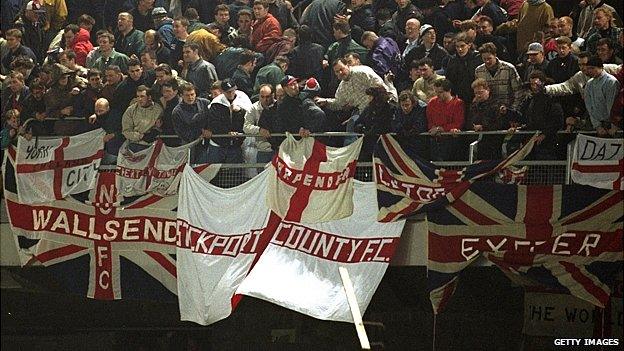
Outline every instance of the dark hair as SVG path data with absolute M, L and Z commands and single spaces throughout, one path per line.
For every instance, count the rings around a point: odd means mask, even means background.
M 111 70 L 116 72 L 120 74 L 122 74 L 122 72 L 121 68 L 117 65 L 110 65 L 104 69 L 106 70 L 104 71 L 111 71 Z
M 481 17 L 480 15 L 478 22 L 486 22 L 490 23 L 491 26 L 494 27 L 494 23 L 492 19 L 488 16 L 482 15 Z
M 130 59 L 128 63 L 127 62 L 127 67 L 136 66 L 141 66 L 141 62 L 139 60 L 135 59 Z
M 577 56 L 579 59 L 584 58 L 589 58 L 593 55 L 588 51 L 582 51 L 584 52 L 580 52 Z
M 267 1 L 263 0 L 256 0 L 253 2 L 253 6 L 258 5 L 260 5 L 264 7 L 264 8 L 268 8 L 269 5 Z
M 157 57 L 156 53 L 152 50 L 144 50 L 140 53 L 140 57 L 147 55 L 152 59 L 156 60 L 157 58 Z
M 252 17 L 253 19 L 253 15 L 251 11 L 247 9 L 241 9 L 238 13 L 238 15 L 236 16 L 240 17 L 241 15 L 246 16 Z
M 227 5 L 223 4 L 220 4 L 215 7 L 213 14 L 216 15 L 221 11 L 228 11 L 229 13 L 229 7 Z
M 478 50 L 480 54 L 484 54 L 488 53 L 496 56 L 497 54 L 497 50 L 496 45 L 490 42 L 487 42 L 480 46 Z
M 417 61 L 417 67 L 424 66 L 424 65 L 428 65 L 428 66 L 433 68 L 433 62 L 430 57 L 425 57 Z
M 183 47 L 185 48 L 189 48 L 194 51 L 199 51 L 200 47 L 199 44 L 198 44 L 194 42 L 186 42 Z
M 373 86 L 366 89 L 365 93 L 373 98 L 369 105 L 372 107 L 380 107 L 384 105 L 389 101 L 389 95 L 383 86 Z
M 170 75 L 172 74 L 172 70 L 170 66 L 169 65 L 165 63 L 160 63 L 162 64 L 157 65 L 154 70 L 156 72 L 163 72 L 168 75 Z
M 441 88 L 445 91 L 451 91 L 452 87 L 451 83 L 448 79 L 444 78 L 442 79 L 441 79 L 434 81 L 433 86 L 436 87 Z
M 199 19 L 199 15 L 197 10 L 196 9 L 192 7 L 188 7 L 185 11 L 184 13 L 184 17 L 185 17 L 189 20 L 195 20 Z
M 35 67 L 35 62 L 29 57 L 24 55 L 20 55 L 16 57 L 15 57 L 11 63 L 11 68 L 16 69 L 22 67 L 23 67 L 27 69 L 31 69 Z
M 332 68 L 338 64 L 339 63 L 343 63 L 341 64 L 347 65 L 347 62 L 345 58 L 343 57 L 337 59 L 332 62 L 332 66 L 331 66 Z
M 240 55 L 239 65 L 244 65 L 255 60 L 255 55 L 253 51 L 249 50 L 244 50 Z
M 61 55 L 65 55 L 68 59 L 73 60 L 75 60 L 76 56 L 76 53 L 72 50 L 66 50 L 60 53 L 59 54 L 59 58 Z
M 335 20 L 332 26 L 332 29 L 339 31 L 343 33 L 348 34 L 351 32 L 350 26 L 347 20 Z
M 74 24 L 69 24 L 65 26 L 64 31 L 65 32 L 71 31 L 71 32 L 75 34 L 79 32 L 80 28 L 78 25 Z
M 597 46 L 606 45 L 610 49 L 614 49 L 614 43 L 612 39 L 608 38 L 602 38 L 597 41 L 596 48 Z
M 136 90 L 137 93 L 145 91 L 148 97 L 152 98 L 152 92 L 150 88 L 145 85 L 139 85 Z
M 344 56 L 345 60 L 347 57 L 351 57 L 358 60 L 362 60 L 360 59 L 360 55 L 356 52 L 351 51 L 351 52 L 346 53 Z
M 399 101 L 399 102 L 407 100 L 410 100 L 414 105 L 417 101 L 416 96 L 409 90 L 403 90 L 399 95 L 398 99 Z
M 101 71 L 97 70 L 99 69 L 91 68 L 93 69 L 89 69 L 89 71 L 87 73 L 87 79 L 89 79 L 94 76 L 100 76 L 101 78 Z
M 472 39 L 464 32 L 460 32 L 455 35 L 455 42 L 459 42 L 459 41 L 463 42 L 467 44 L 471 44 L 473 43 L 473 39 Z
M 392 11 L 389 9 L 384 7 L 384 8 L 379 9 L 377 13 L 377 19 L 383 21 L 388 20 L 392 18 Z
M 187 28 L 190 24 L 189 20 L 186 17 L 180 16 L 177 17 L 172 20 L 180 22 L 181 25 Z
M 539 78 L 542 81 L 546 81 L 546 75 L 543 71 L 539 70 L 533 70 L 529 75 L 529 79 Z
M 273 62 L 279 65 L 280 64 L 290 64 L 290 60 L 286 56 L 282 55 L 277 55 L 279 56 L 276 56 Z
M 87 24 L 91 26 L 94 26 L 96 22 L 94 18 L 91 16 L 86 14 L 82 14 L 78 19 L 78 23 L 81 24 Z
M 192 83 L 188 82 L 187 83 L 181 84 L 179 87 L 179 91 L 182 92 L 189 91 L 191 90 L 196 91 L 196 89 L 194 85 Z M 165 85 L 166 84 L 163 84 L 163 88 Z
M 97 36 L 97 39 L 99 39 L 102 37 L 104 37 L 108 39 L 111 44 L 114 44 L 115 42 L 115 37 L 112 33 L 105 31 L 107 32 L 102 33 Z

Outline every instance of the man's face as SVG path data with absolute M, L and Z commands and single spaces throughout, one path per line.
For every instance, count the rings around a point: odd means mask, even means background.
M 493 28 L 491 24 L 487 21 L 480 21 L 478 25 L 478 34 L 483 35 L 491 35 L 493 31 Z
M 403 112 L 403 113 L 407 114 L 411 112 L 413 107 L 413 104 L 411 100 L 409 99 L 405 99 L 401 101 L 400 102 L 400 106 Z
M 607 29 L 609 26 L 609 19 L 601 10 L 594 15 L 594 20 L 593 22 L 595 27 L 599 29 Z
M 88 82 L 90 86 L 91 87 L 95 89 L 99 88 L 101 85 L 101 79 L 100 75 L 94 75 L 90 77 L 89 76 Z
M 165 101 L 169 101 L 173 99 L 177 94 L 177 93 L 172 87 L 166 86 L 162 88 L 161 93 Z
M 149 107 L 151 104 L 151 97 L 149 97 L 146 91 L 138 91 L 136 94 L 137 99 L 140 106 L 143 107 Z
M 109 111 L 110 108 L 109 108 L 108 104 L 98 103 L 96 102 L 94 110 L 95 110 L 95 114 L 98 116 L 101 116 L 105 114 Z
M 548 31 L 551 37 L 555 37 L 559 35 L 559 28 L 558 23 L 560 22 L 556 19 L 552 19 L 548 24 Z
M 75 60 L 73 59 L 69 59 L 67 55 L 63 54 L 61 56 L 60 54 L 59 60 L 60 64 L 66 67 L 71 69 L 75 67 Z
M 133 26 L 133 24 L 129 17 L 125 15 L 119 15 L 118 18 L 117 25 L 118 29 L 120 32 L 124 32 L 130 30 Z
M 571 36 L 572 32 L 572 26 L 568 24 L 565 20 L 559 20 L 558 23 L 558 35 L 563 36 Z
M 298 82 L 294 82 L 285 86 L 284 85 L 284 90 L 287 95 L 291 97 L 296 97 L 299 93 L 299 87 L 297 83 Z
M 39 99 L 43 98 L 43 96 L 45 92 L 45 90 L 41 88 L 35 88 L 31 89 L 31 95 L 33 95 L 36 99 L 40 100 Z
M 586 71 L 588 76 L 592 78 L 597 78 L 601 73 L 603 68 L 591 66 L 586 66 Z
M 530 85 L 531 91 L 535 93 L 536 92 L 540 91 L 543 86 L 543 83 L 541 79 L 539 78 L 531 78 L 530 81 Z
M 442 100 L 445 101 L 449 100 L 448 97 L 449 99 L 450 92 L 444 90 L 443 88 L 439 87 L 434 87 L 435 92 L 437 97 Z
M 411 68 L 409 73 L 411 81 L 416 81 L 417 79 L 421 77 L 420 72 L 421 71 L 417 68 Z
M 598 45 L 596 49 L 597 54 L 602 61 L 605 62 L 610 60 L 613 54 L 613 49 L 610 49 L 608 45 L 604 44 L 602 45 Z
M 433 69 L 431 66 L 427 65 L 420 65 L 418 69 L 421 77 L 422 77 L 425 79 L 430 79 L 433 75 Z
M 558 56 L 564 58 L 568 56 L 570 54 L 571 50 L 571 46 L 567 44 L 557 44 L 557 50 Z
M 218 96 L 222 94 L 222 90 L 217 88 L 218 89 L 211 89 L 211 98 L 214 99 L 218 97 Z
M 24 87 L 24 83 L 18 79 L 16 78 L 11 78 L 9 81 L 9 86 L 10 90 L 14 93 L 16 93 L 20 92 L 23 88 Z
M 420 26 L 418 22 L 413 20 L 408 20 L 406 23 L 405 27 L 406 37 L 410 40 L 412 41 L 418 39 L 419 34 Z
M 459 57 L 463 57 L 468 53 L 470 49 L 470 45 L 463 41 L 457 41 L 459 42 L 455 42 L 455 46 L 456 52 Z
M 140 65 L 136 65 L 134 66 L 130 66 L 128 69 L 128 73 L 131 79 L 135 81 L 137 81 L 142 77 L 143 71 L 142 67 Z
M 536 53 L 532 53 L 527 55 L 528 57 L 528 61 L 532 64 L 539 64 L 543 62 L 544 58 L 544 54 L 542 52 L 538 52 Z
M 156 82 L 160 84 L 164 83 L 166 79 L 167 79 L 171 76 L 169 76 L 163 71 L 157 71 L 155 72 L 156 78 Z
M 109 52 L 112 50 L 113 46 L 113 45 L 107 37 L 99 37 L 97 41 L 99 46 L 101 50 L 105 52 Z
M 256 19 L 262 19 L 266 17 L 268 13 L 268 9 L 263 6 L 258 4 L 253 6 L 253 12 Z
M 246 15 L 240 15 L 237 22 L 239 31 L 246 32 L 250 30 L 251 26 L 251 17 L 250 17 Z
M 223 25 L 227 24 L 230 18 L 230 16 L 229 11 L 223 10 L 220 11 L 219 10 L 215 16 L 215 21 L 221 25 Z
M 75 39 L 75 34 L 71 31 L 67 30 L 69 31 L 65 31 L 63 35 L 65 40 L 66 45 L 69 46 L 73 44 Z
M 343 80 L 347 78 L 350 74 L 350 70 L 349 66 L 346 65 L 341 62 L 338 62 L 333 68 L 336 76 L 339 80 Z
M 473 40 L 476 38 L 477 32 L 475 29 L 470 28 L 463 32 L 471 39 L 469 40 Z
M 363 41 L 362 42 L 363 46 L 370 50 L 373 48 L 375 42 L 370 38 L 367 38 Z
M 12 50 L 15 49 L 19 46 L 21 39 L 20 39 L 15 36 L 7 36 L 6 39 L 7 44 L 8 48 Z
M 276 86 L 275 95 L 276 101 L 280 102 L 281 101 L 282 101 L 285 95 L 285 93 L 283 88 L 281 85 L 277 85 L 279 86 Z
M 178 38 L 183 38 L 187 33 L 187 28 L 178 20 L 174 20 L 173 23 L 173 27 L 174 35 Z
M 187 90 L 183 91 L 182 96 L 184 103 L 189 104 L 194 104 L 196 100 L 196 93 L 194 89 L 190 89 L 192 90 Z M 169 89 L 172 90 L 174 89 Z
M 185 63 L 192 63 L 196 61 L 197 61 L 198 55 L 199 54 L 192 49 L 188 47 L 185 47 L 183 50 L 183 59 Z
M 113 85 L 119 83 L 119 82 L 121 79 L 121 74 L 118 73 L 118 72 L 111 70 L 107 70 L 106 72 L 105 70 L 105 75 L 107 83 Z
M 402 9 L 406 7 L 410 3 L 409 0 L 396 0 L 397 5 Z
M 360 60 L 351 55 L 349 55 L 345 58 L 348 66 L 354 66 L 361 65 L 361 64 Z
M 235 99 L 236 95 L 236 89 L 231 89 L 222 93 L 224 94 L 224 95 L 228 101 L 232 101 Z
M 497 60 L 496 55 L 494 55 L 490 53 L 482 53 L 481 56 L 482 60 L 487 68 L 491 68 L 495 66 L 497 62 Z
M 432 44 L 435 43 L 436 39 L 436 33 L 434 29 L 429 29 L 431 30 L 428 30 L 423 34 L 422 39 L 424 43 Z
M 449 37 L 444 37 L 443 40 L 443 45 L 446 50 L 451 53 L 454 51 L 455 51 L 454 39 Z
M 588 65 L 587 67 L 588 59 L 587 57 L 582 57 L 578 60 L 580 71 L 587 76 L 589 76 Z
M 261 105 L 265 108 L 273 104 L 274 101 L 274 97 L 272 92 L 269 88 L 265 87 L 263 87 L 259 92 L 259 100 Z
M 474 94 L 475 98 L 476 101 L 481 102 L 486 101 L 489 97 L 490 93 L 489 89 L 483 88 L 485 87 L 478 86 L 473 89 Z
M 156 65 L 156 61 L 148 54 L 143 54 L 145 55 L 141 55 L 141 63 L 144 69 L 153 69 Z
M 157 49 L 157 44 L 153 35 L 145 35 L 144 37 L 144 41 L 146 49 L 154 51 Z

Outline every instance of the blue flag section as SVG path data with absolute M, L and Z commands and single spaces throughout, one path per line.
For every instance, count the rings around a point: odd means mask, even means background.
M 135 299 L 175 302 L 177 297 L 175 248 L 177 237 L 176 222 L 177 196 L 163 198 L 152 195 L 122 199 L 117 197 L 115 186 L 115 173 L 102 171 L 98 176 L 97 188 L 89 192 L 68 196 L 64 199 L 36 205 L 19 203 L 15 178 L 14 149 L 9 149 L 3 166 L 4 186 L 7 209 L 13 233 L 17 236 L 18 250 L 22 266 L 41 264 L 60 287 L 71 293 L 102 300 Z
M 611 191 L 576 185 L 534 186 L 500 184 L 482 179 L 509 166 L 522 155 L 516 154 L 505 160 L 478 163 L 459 170 L 447 170 L 408 155 L 391 136 L 381 136 L 375 156 L 375 173 L 378 191 L 379 221 L 391 221 L 418 213 L 426 213 L 428 222 L 428 282 L 431 302 L 435 313 L 440 312 L 453 294 L 461 271 L 482 256 L 497 266 L 514 281 L 525 286 L 544 286 L 568 293 L 601 307 L 607 303 L 615 277 L 623 268 L 623 228 L 624 204 L 622 191 Z

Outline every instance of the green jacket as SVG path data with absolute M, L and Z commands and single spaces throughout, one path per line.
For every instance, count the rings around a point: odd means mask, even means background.
M 254 95 L 258 95 L 261 84 L 270 84 L 274 87 L 281 82 L 285 75 L 281 68 L 274 63 L 268 65 L 261 68 L 257 73 L 255 82 L 254 87 Z

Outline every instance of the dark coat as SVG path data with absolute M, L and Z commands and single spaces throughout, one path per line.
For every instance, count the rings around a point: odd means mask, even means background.
M 460 97 L 464 101 L 471 102 L 474 96 L 471 86 L 472 83 L 475 79 L 475 69 L 483 63 L 477 51 L 467 53 L 464 57 L 454 56 L 448 62 L 445 72 L 445 77 L 451 81 L 454 93 Z
M 230 103 L 223 94 L 213 100 L 209 108 L 205 128 L 211 130 L 213 134 L 227 134 L 231 132 L 236 132 L 243 133 L 243 129 L 245 110 L 233 111 L 230 108 Z M 221 146 L 241 146 L 244 138 L 212 138 L 212 141 Z
M 194 104 L 187 104 L 182 101 L 176 106 L 173 109 L 171 116 L 172 123 L 176 134 L 181 138 L 183 143 L 189 143 L 200 137 L 202 130 L 206 125 L 208 121 L 208 114 L 210 103 L 207 99 L 201 98 L 197 98 Z
M 290 61 L 288 69 L 288 73 L 296 77 L 319 77 L 322 71 L 322 62 L 325 50 L 320 44 L 310 42 L 308 43 L 301 43 L 292 50 L 288 56 Z
M 375 145 L 380 135 L 392 132 L 392 122 L 395 112 L 396 107 L 388 103 L 386 103 L 380 106 L 368 106 L 363 110 L 355 124 L 355 131 L 361 133 L 365 134 L 363 143 L 359 158 L 360 161 L 368 161 L 372 160 L 372 156 Z
M 410 50 L 404 59 L 405 66 L 407 71 L 409 71 L 409 65 L 412 61 L 421 59 L 425 57 L 429 57 L 433 61 L 434 69 L 437 70 L 442 68 L 442 64 L 444 60 L 448 55 L 447 51 L 443 47 L 436 43 L 427 54 L 425 46 L 421 44 L 415 48 Z
M 346 7 L 345 3 L 339 0 L 315 0 L 308 5 L 301 16 L 300 23 L 309 26 L 314 34 L 314 41 L 324 47 L 327 47 L 334 41 L 332 25 L 336 14 L 344 14 Z
M 401 53 L 397 44 L 393 39 L 380 37 L 375 43 L 373 47 L 368 54 L 368 60 L 371 67 L 380 77 L 384 77 L 385 74 L 391 71 L 396 75 L 400 69 L 401 63 Z

